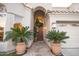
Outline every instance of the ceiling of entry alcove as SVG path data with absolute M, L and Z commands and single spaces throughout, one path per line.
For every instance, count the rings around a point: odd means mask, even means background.
M 46 14 L 42 11 L 40 10 L 36 10 L 38 11 L 35 11 L 34 16 L 44 16 Z
M 37 10 L 34 12 L 34 16 L 36 20 L 38 17 L 39 21 L 44 22 L 45 14 L 42 10 Z

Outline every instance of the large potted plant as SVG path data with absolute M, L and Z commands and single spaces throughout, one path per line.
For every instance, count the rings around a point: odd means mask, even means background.
M 66 32 L 61 32 L 54 30 L 52 30 L 47 33 L 47 37 L 49 40 L 50 41 L 54 42 L 51 44 L 51 48 L 52 52 L 56 55 L 59 55 L 61 52 L 61 44 L 59 43 L 66 43 L 64 40 L 70 37 L 68 36 L 66 36 Z
M 17 27 L 11 28 L 11 31 L 6 32 L 6 37 L 5 41 L 10 40 L 10 39 L 15 43 L 16 47 L 16 54 L 21 54 L 25 53 L 26 49 L 26 45 L 28 41 L 29 40 L 30 40 L 32 36 L 32 33 L 29 29 L 28 31 L 29 27 L 25 26 L 27 27 L 23 27 L 21 28 Z

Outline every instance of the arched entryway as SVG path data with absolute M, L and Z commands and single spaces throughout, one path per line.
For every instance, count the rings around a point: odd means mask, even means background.
M 34 12 L 34 41 L 43 41 L 43 36 L 44 38 L 43 33 L 44 30 L 42 29 L 44 29 L 45 21 L 45 9 L 42 7 L 37 7 Z
M 30 49 L 28 49 L 27 54 L 24 55 L 28 55 L 37 56 L 42 56 L 47 55 L 52 56 L 52 54 L 50 50 L 50 49 L 45 42 L 46 42 L 45 39 L 46 41 L 45 34 L 47 33 L 49 25 L 48 27 L 49 22 L 50 24 L 49 19 L 48 14 L 47 14 L 45 9 L 44 8 L 39 6 L 40 7 L 36 7 L 36 8 L 32 10 L 32 17 L 33 15 L 32 19 L 34 20 L 31 20 L 31 27 L 34 32 L 34 41 Z

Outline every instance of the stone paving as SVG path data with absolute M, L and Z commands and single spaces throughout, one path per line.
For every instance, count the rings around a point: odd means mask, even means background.
M 28 49 L 26 54 L 23 55 L 25 56 L 53 56 L 53 55 L 50 50 L 48 46 L 42 41 L 37 41 L 39 42 L 34 42 L 31 48 Z
M 63 48 L 62 51 L 63 55 L 66 56 L 79 56 L 79 48 Z

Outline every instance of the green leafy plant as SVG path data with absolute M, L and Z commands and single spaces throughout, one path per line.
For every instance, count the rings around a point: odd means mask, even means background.
M 66 32 L 61 32 L 54 30 L 52 30 L 48 32 L 47 37 L 49 40 L 49 41 L 53 41 L 55 43 L 62 43 L 60 42 L 65 43 L 67 43 L 63 40 L 69 38 L 69 36 L 66 36 Z
M 27 27 L 23 27 L 20 31 L 20 28 L 11 28 L 11 31 L 7 31 L 6 34 L 5 42 L 6 41 L 12 39 L 12 42 L 13 40 L 16 45 L 18 42 L 23 42 L 27 43 L 27 41 L 31 39 L 32 35 L 32 33 L 29 29 L 28 31 L 29 27 L 25 26 Z
M 38 18 L 37 18 L 35 23 L 35 27 L 41 28 L 39 27 L 43 26 L 43 23 L 40 22 Z
M 43 23 L 40 22 L 38 18 L 37 17 L 34 25 L 34 30 L 35 28 L 34 32 L 34 36 L 35 38 L 38 32 L 37 31 L 37 30 L 44 25 L 43 24 Z

